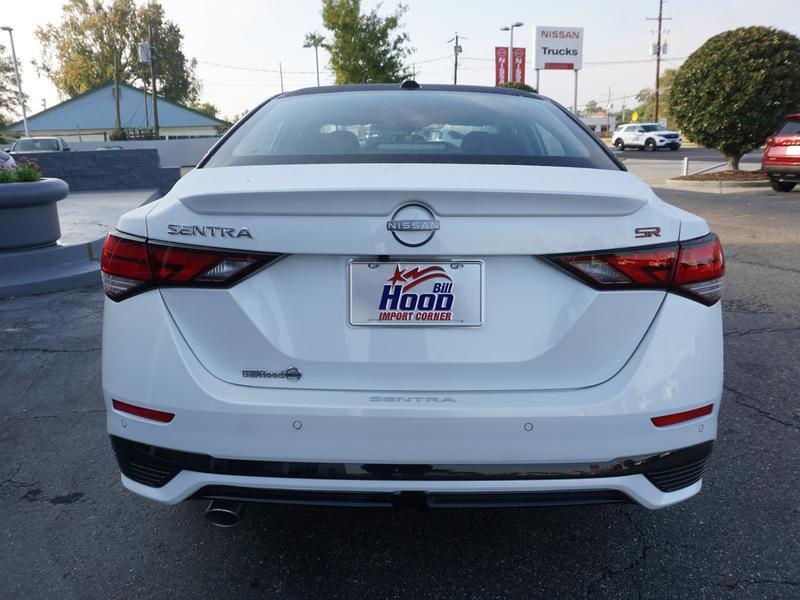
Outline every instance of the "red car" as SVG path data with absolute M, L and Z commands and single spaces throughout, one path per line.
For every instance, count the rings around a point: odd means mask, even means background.
M 768 138 L 762 161 L 762 170 L 769 175 L 772 189 L 779 192 L 790 192 L 800 180 L 800 113 L 786 116 L 774 135 Z

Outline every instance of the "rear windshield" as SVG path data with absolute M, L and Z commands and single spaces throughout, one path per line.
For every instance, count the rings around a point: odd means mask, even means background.
M 17 141 L 13 148 L 14 152 L 46 151 L 59 151 L 58 141 L 54 139 L 27 139 Z
M 800 120 L 787 120 L 782 123 L 777 132 L 777 135 L 796 135 L 800 134 Z
M 266 103 L 226 140 L 204 165 L 210 167 L 245 165 L 333 163 L 374 163 L 383 162 L 500 164 L 564 166 L 609 169 L 620 169 L 597 140 L 550 101 L 527 97 L 475 92 L 400 90 L 396 91 L 361 91 L 324 93 L 281 97 Z

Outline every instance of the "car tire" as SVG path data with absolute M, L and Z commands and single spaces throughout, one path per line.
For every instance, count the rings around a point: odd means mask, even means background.
M 654 152 L 657 148 L 656 143 L 653 139 L 647 139 L 645 143 L 644 148 L 645 150 L 650 152 Z
M 770 185 L 773 190 L 777 192 L 789 192 L 793 190 L 797 183 L 791 182 L 782 182 L 778 180 L 770 180 Z
M 622 138 L 618 138 L 618 139 L 614 141 L 613 145 L 620 151 L 624 151 L 625 149 L 625 144 Z

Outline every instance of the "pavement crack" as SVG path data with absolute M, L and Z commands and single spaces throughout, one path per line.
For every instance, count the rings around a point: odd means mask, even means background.
M 751 261 L 747 261 L 737 257 L 735 262 L 749 265 L 753 266 L 757 266 L 784 271 L 796 273 L 800 274 L 800 270 L 796 269 L 797 268 L 786 267 Z
M 800 432 L 800 425 L 783 420 L 773 415 L 769 412 L 757 406 L 744 401 L 739 398 L 745 398 L 752 401 L 756 399 L 748 395 L 727 385 L 723 385 L 724 389 L 734 394 L 733 401 L 740 405 L 751 409 L 757 412 L 765 418 Z
M 31 348 L 0 348 L 0 353 L 11 352 L 27 352 L 50 353 L 86 353 L 97 352 L 101 350 L 101 348 L 76 349 L 61 349 L 37 347 L 33 347 Z
M 36 420 L 54 419 L 72 415 L 81 415 L 105 413 L 105 408 L 101 408 L 99 409 L 77 410 L 68 411 L 60 413 L 39 415 L 21 416 L 7 416 L 3 417 L 3 421 L 12 421 L 16 422 Z
M 716 583 L 715 585 L 719 587 L 723 587 L 730 590 L 736 589 L 740 586 L 747 585 L 755 585 L 772 584 L 777 585 L 800 586 L 800 581 L 796 581 L 776 579 L 760 579 L 751 578 L 747 579 L 736 580 L 726 583 Z
M 800 331 L 800 326 L 793 326 L 791 327 L 775 327 L 755 328 L 742 331 L 727 331 L 724 333 L 724 337 L 740 337 L 753 334 L 772 333 L 778 333 Z

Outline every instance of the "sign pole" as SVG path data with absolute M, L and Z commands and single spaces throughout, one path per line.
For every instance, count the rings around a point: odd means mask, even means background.
M 575 76 L 574 83 L 574 97 L 573 112 L 575 116 L 578 116 L 578 106 L 577 101 L 578 95 L 578 72 L 579 72 L 576 68 L 574 71 Z
M 536 75 L 536 90 L 538 94 L 540 91 L 540 69 L 536 69 L 535 71 Z

